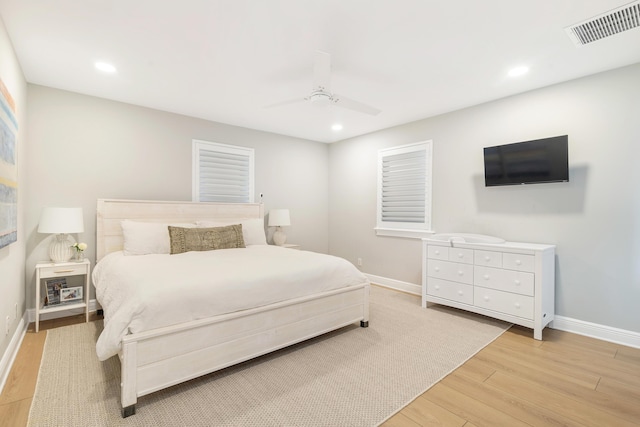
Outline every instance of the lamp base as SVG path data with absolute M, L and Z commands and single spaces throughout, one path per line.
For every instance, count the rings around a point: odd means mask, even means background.
M 273 235 L 273 240 L 275 244 L 279 246 L 283 246 L 285 244 L 286 240 L 286 235 L 281 229 L 281 227 L 277 227 L 277 228 Z
M 55 263 L 66 262 L 70 260 L 73 256 L 73 252 L 71 243 L 68 239 L 68 234 L 64 233 L 60 234 L 57 234 L 54 239 L 49 248 L 49 255 L 51 260 Z

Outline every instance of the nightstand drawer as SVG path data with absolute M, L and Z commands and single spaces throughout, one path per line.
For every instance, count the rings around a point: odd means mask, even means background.
M 88 264 L 80 264 L 76 265 L 71 264 L 67 265 L 60 265 L 48 267 L 44 267 L 40 268 L 40 278 L 62 277 L 65 276 L 82 275 L 87 274 L 88 268 Z

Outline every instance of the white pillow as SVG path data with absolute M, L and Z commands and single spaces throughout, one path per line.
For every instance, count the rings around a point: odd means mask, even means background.
M 238 224 L 242 224 L 243 237 L 245 245 L 266 245 L 267 243 L 264 227 L 264 219 L 260 218 L 255 218 L 253 219 L 243 219 L 234 221 L 232 220 L 215 220 L 209 221 L 205 220 L 196 222 L 197 227 L 217 227 Z
M 191 223 L 175 224 L 146 222 L 142 222 L 127 220 L 121 221 L 124 240 L 124 255 L 166 254 L 170 254 L 170 239 L 168 229 L 168 225 L 179 227 L 194 228 L 195 224 Z

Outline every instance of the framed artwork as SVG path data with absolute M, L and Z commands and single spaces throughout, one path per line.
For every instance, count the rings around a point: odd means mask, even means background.
M 17 239 L 17 191 L 18 191 L 16 158 L 17 146 L 16 141 L 18 126 L 16 116 L 16 107 L 13 99 L 1 79 L 0 81 L 0 249 L 18 240 Z
M 45 280 L 46 293 L 47 297 L 45 305 L 56 305 L 61 302 L 60 297 L 60 290 L 67 287 L 66 278 L 54 278 Z
M 60 290 L 60 303 L 66 303 L 74 301 L 82 300 L 83 296 L 83 286 L 78 286 L 80 287 L 76 287 L 62 288 Z

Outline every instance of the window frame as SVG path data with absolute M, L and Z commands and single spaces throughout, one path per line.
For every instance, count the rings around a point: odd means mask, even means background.
M 212 200 L 213 202 L 226 203 L 255 203 L 255 150 L 251 148 L 226 144 L 215 142 L 194 139 L 192 142 L 192 200 L 195 202 L 200 202 L 200 178 L 201 174 L 200 161 L 200 156 L 203 151 L 245 156 L 249 158 L 248 200 L 240 200 L 236 202 L 230 202 L 227 200 Z
M 377 208 L 376 226 L 374 229 L 377 236 L 385 236 L 411 238 L 422 238 L 427 237 L 434 233 L 431 229 L 432 225 L 432 160 L 433 140 L 427 140 L 420 142 L 387 148 L 378 150 L 377 198 L 376 202 Z M 425 217 L 424 221 L 419 223 L 384 221 L 382 219 L 383 183 L 382 179 L 383 173 L 383 158 L 389 156 L 419 151 L 424 149 L 425 155 L 425 204 L 424 211 Z

